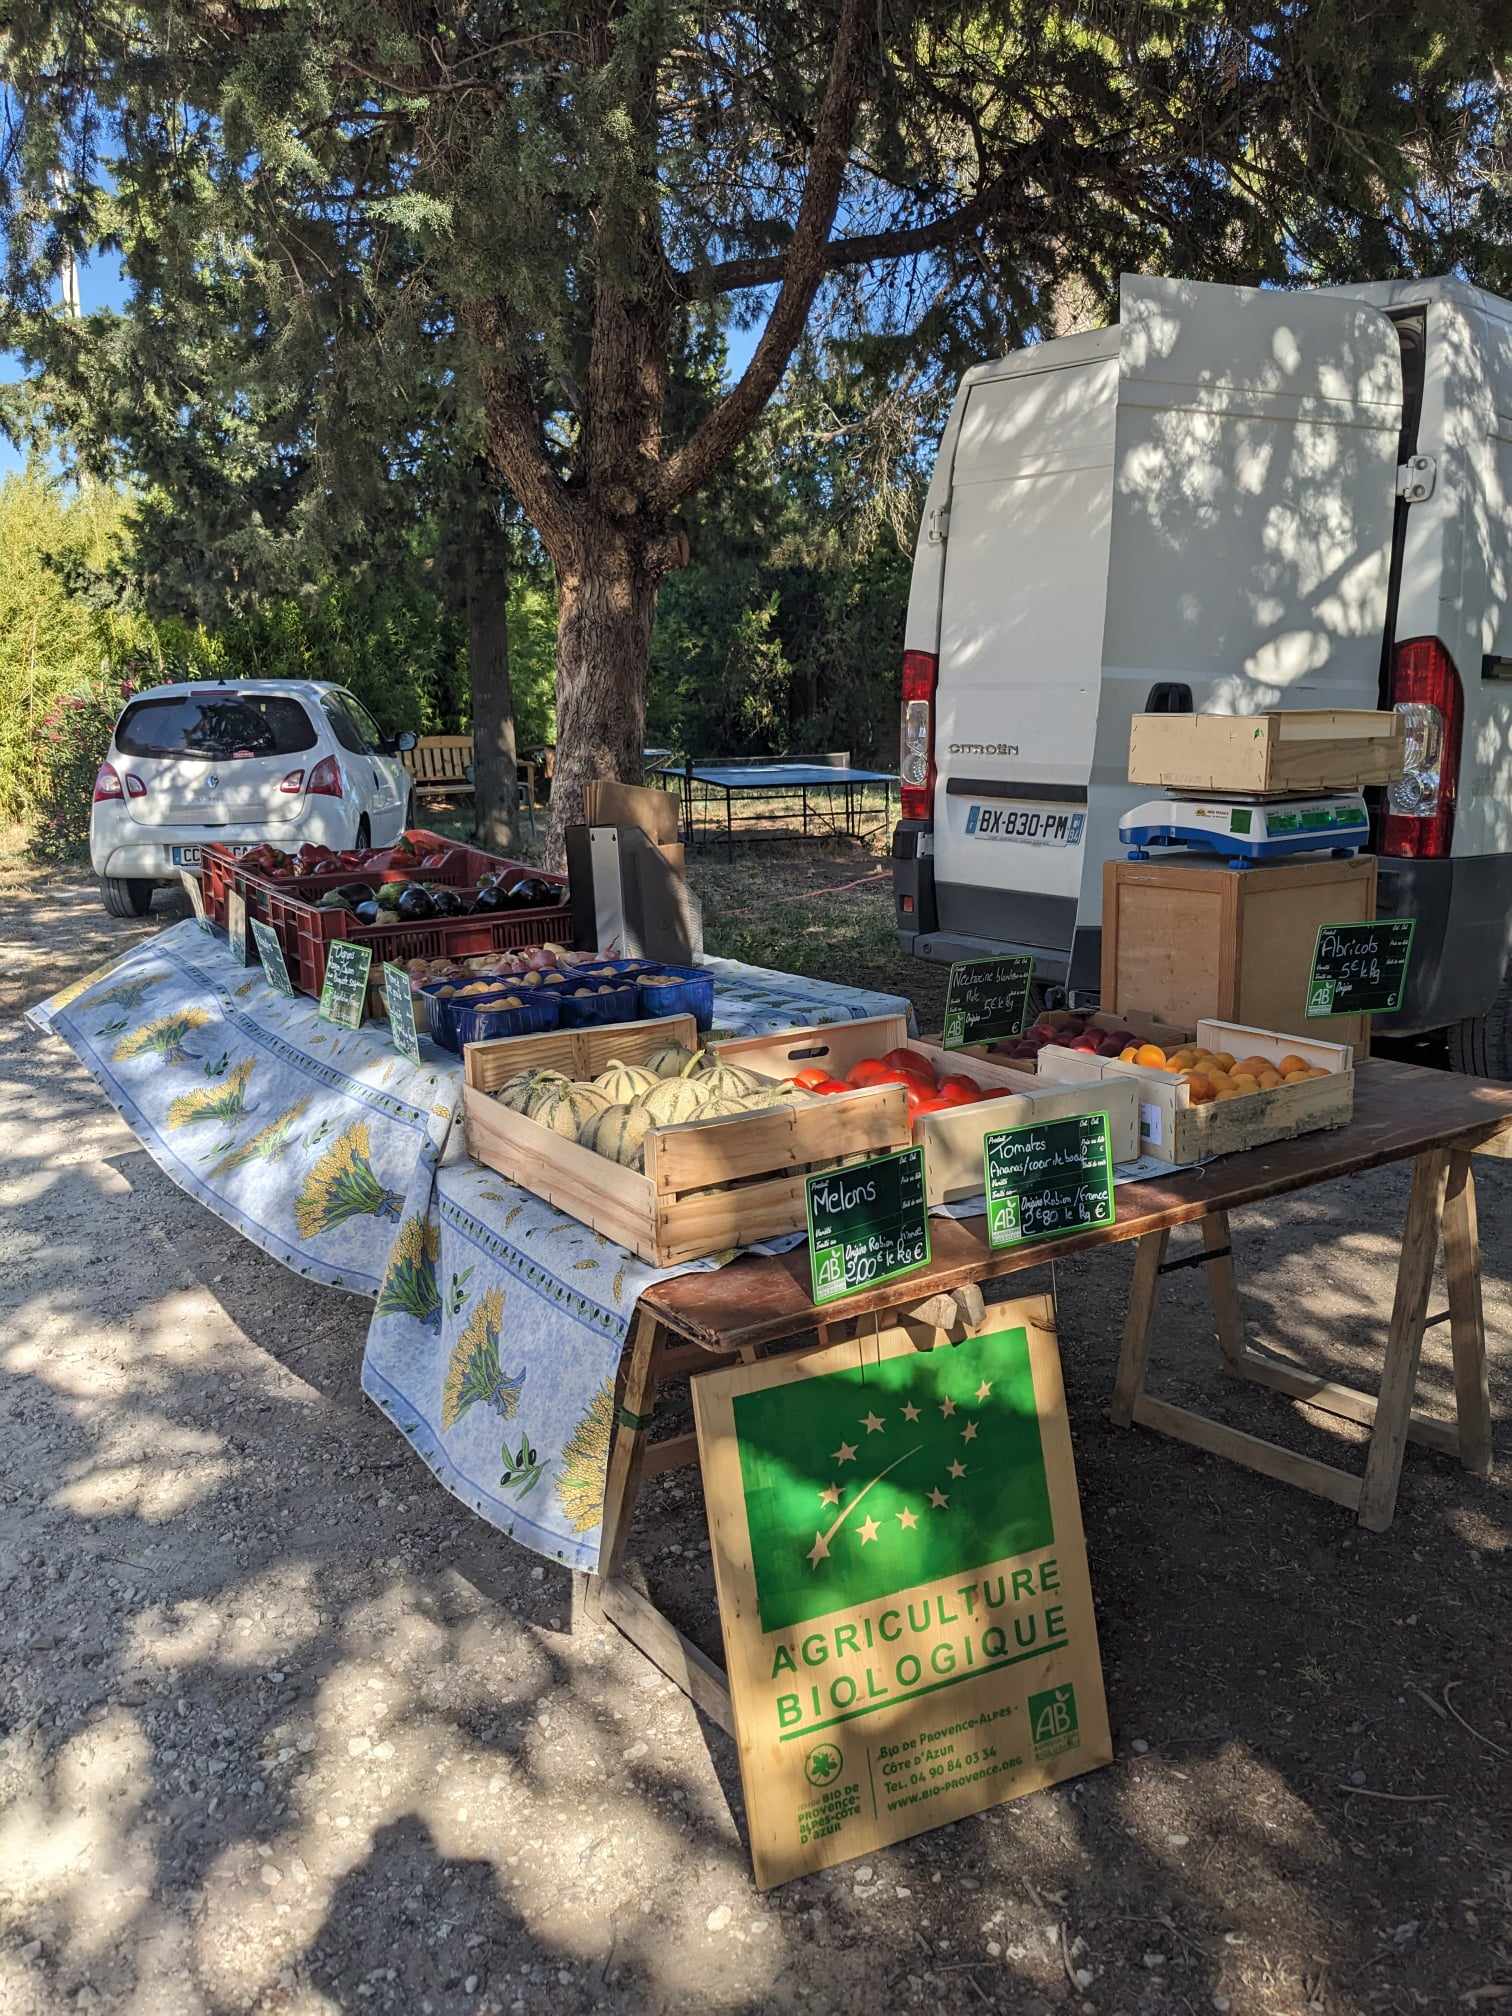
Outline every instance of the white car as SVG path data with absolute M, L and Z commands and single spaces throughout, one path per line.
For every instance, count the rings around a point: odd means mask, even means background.
M 175 683 L 150 689 L 130 700 L 120 716 L 94 784 L 90 835 L 91 857 L 108 913 L 125 919 L 146 914 L 155 884 L 176 882 L 180 868 L 198 866 L 202 845 L 213 841 L 245 851 L 266 841 L 290 852 L 307 841 L 336 849 L 389 845 L 414 821 L 411 780 L 401 757 L 417 742 L 413 732 L 387 738 L 353 694 L 326 681 L 272 681 Z

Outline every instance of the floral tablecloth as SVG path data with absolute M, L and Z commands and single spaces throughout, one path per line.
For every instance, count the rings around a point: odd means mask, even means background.
M 475 1513 L 539 1553 L 587 1570 L 596 1566 L 616 1370 L 637 1300 L 649 1283 L 714 1261 L 657 1271 L 527 1191 L 469 1161 L 461 1146 L 459 1061 L 426 1043 L 418 1067 L 395 1053 L 382 1022 L 349 1032 L 320 1019 L 311 1000 L 276 995 L 259 972 L 235 964 L 224 942 L 191 921 L 172 927 L 29 1012 L 32 1022 L 69 1042 L 162 1171 L 248 1238 L 305 1277 L 375 1298 L 361 1383 L 445 1485 Z M 895 1012 L 913 1020 L 906 1000 L 715 959 L 715 1029 L 734 1036 Z

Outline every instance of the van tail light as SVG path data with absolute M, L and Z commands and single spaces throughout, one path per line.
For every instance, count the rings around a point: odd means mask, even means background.
M 328 756 L 319 761 L 310 772 L 305 788 L 307 795 L 325 795 L 340 797 L 344 794 L 339 767 L 334 757 Z
M 137 774 L 128 772 L 125 776 L 124 781 L 127 796 L 131 798 L 141 798 L 147 796 L 147 788 L 144 782 Z
M 279 788 L 281 794 L 296 795 L 304 788 L 304 771 L 302 767 L 289 772 L 281 782 Z
M 107 762 L 99 766 L 93 788 L 92 802 L 97 803 L 123 799 L 124 794 L 120 778 L 113 766 Z
M 903 819 L 930 821 L 935 782 L 934 739 L 934 707 L 938 667 L 936 654 L 909 650 L 903 653 L 900 758 L 901 812 Z
M 1383 855 L 1405 858 L 1442 858 L 1450 854 L 1463 727 L 1463 694 L 1460 680 L 1449 649 L 1437 638 L 1420 638 L 1397 643 L 1392 657 L 1391 701 L 1406 730 L 1405 776 L 1387 786 L 1380 850 Z

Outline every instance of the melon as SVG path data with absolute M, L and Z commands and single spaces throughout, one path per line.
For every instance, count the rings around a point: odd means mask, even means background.
M 696 1073 L 697 1083 L 709 1088 L 719 1097 L 734 1097 L 764 1089 L 766 1082 L 756 1073 L 709 1057 L 707 1051 L 704 1055 L 707 1060 Z
M 613 1104 L 626 1104 L 641 1094 L 650 1091 L 658 1081 L 658 1074 L 648 1068 L 627 1064 L 618 1059 L 610 1059 L 605 1068 L 592 1081 L 596 1088 L 604 1092 Z
M 505 1082 L 494 1095 L 495 1099 L 508 1110 L 525 1114 L 534 1099 L 552 1084 L 564 1086 L 569 1083 L 564 1074 L 548 1069 L 532 1069 L 517 1074 Z
M 698 1117 L 714 1094 L 702 1081 L 677 1077 L 659 1080 L 653 1088 L 637 1097 L 635 1104 L 646 1112 L 650 1125 L 678 1124 Z
M 694 1064 L 701 1053 L 695 1053 L 678 1042 L 669 1042 L 654 1050 L 647 1058 L 645 1068 L 658 1078 L 674 1078 L 682 1074 L 689 1065 Z
M 572 1140 L 577 1140 L 589 1122 L 596 1121 L 611 1103 L 603 1092 L 590 1084 L 565 1082 L 550 1084 L 536 1094 L 527 1109 L 529 1118 L 537 1124 Z
M 590 1145 L 602 1156 L 624 1167 L 642 1168 L 644 1160 L 644 1142 L 651 1125 L 649 1117 L 638 1103 L 610 1105 L 594 1122 Z

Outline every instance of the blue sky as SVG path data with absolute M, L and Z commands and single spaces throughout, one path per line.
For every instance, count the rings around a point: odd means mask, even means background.
M 125 298 L 126 286 L 116 254 L 98 254 L 81 266 L 79 278 L 81 307 L 85 313 L 98 309 L 121 306 Z M 748 330 L 730 329 L 728 334 L 730 376 L 737 376 L 749 359 L 763 325 L 759 324 Z M 0 436 L 0 479 L 22 467 L 24 459 L 4 438 Z M 0 352 L 0 381 L 19 375 L 19 362 L 12 354 Z

